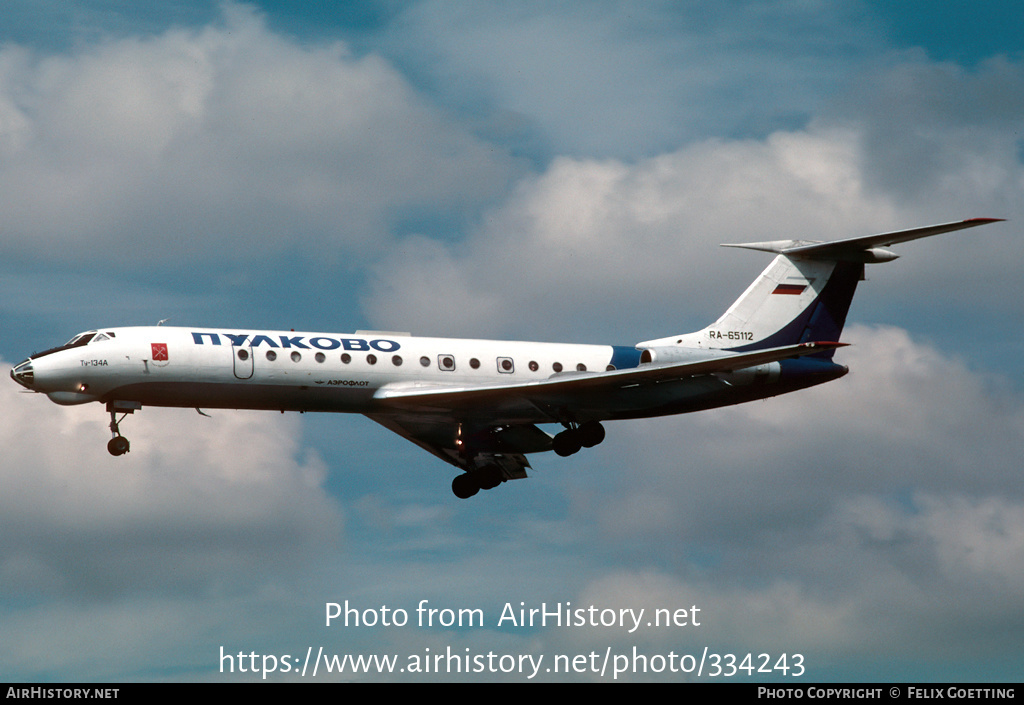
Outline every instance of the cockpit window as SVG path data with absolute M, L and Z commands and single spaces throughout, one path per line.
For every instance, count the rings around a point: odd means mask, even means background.
M 96 334 L 96 331 L 90 331 L 88 332 L 82 333 L 72 338 L 64 347 L 67 348 L 83 346 L 90 342 Z
M 64 345 L 32 354 L 30 359 L 36 359 L 65 350 L 86 345 L 95 338 L 97 340 L 103 339 L 97 336 L 97 331 L 89 331 L 75 336 Z M 114 332 L 107 332 L 107 336 L 114 337 Z

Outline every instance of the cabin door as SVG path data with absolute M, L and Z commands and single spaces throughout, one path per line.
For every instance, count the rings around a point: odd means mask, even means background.
M 250 379 L 253 375 L 254 369 L 253 354 L 251 346 L 232 346 L 233 357 L 234 375 L 239 379 Z

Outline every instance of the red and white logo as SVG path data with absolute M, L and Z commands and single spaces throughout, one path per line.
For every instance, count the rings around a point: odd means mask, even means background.
M 168 347 L 166 343 L 151 343 L 151 349 L 152 353 L 151 356 L 153 362 L 169 362 Z

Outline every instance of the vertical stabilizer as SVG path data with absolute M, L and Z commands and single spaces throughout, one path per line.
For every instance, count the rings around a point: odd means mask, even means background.
M 707 347 L 746 351 L 814 341 L 829 341 L 838 342 L 858 283 L 863 274 L 863 263 L 810 260 L 779 255 L 736 302 L 712 325 L 698 333 Z M 831 357 L 833 350 L 821 354 Z
M 857 285 L 863 274 L 863 263 L 814 260 L 778 255 L 774 260 L 716 322 L 696 333 L 650 342 L 656 345 L 670 344 L 736 351 L 748 351 L 814 341 L 838 341 Z M 828 350 L 820 355 L 831 357 L 833 350 Z

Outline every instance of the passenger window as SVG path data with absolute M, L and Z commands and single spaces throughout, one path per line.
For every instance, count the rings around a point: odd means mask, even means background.
M 514 364 L 512 358 L 500 357 L 497 360 L 498 371 L 502 373 L 509 374 L 514 372 Z
M 562 371 L 563 367 L 561 363 L 556 361 L 553 365 L 553 371 L 557 373 Z
M 276 360 L 277 356 L 276 352 L 272 350 L 268 350 L 266 353 L 266 358 L 267 360 L 272 362 Z
M 454 371 L 456 366 L 454 357 L 450 355 L 438 355 L 438 367 L 443 371 Z

